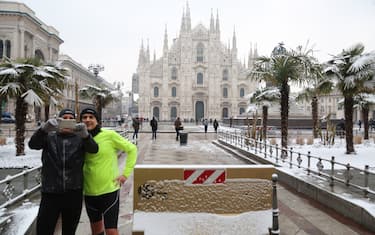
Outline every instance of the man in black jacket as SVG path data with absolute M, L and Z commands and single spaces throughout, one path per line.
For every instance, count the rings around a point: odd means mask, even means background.
M 29 142 L 30 149 L 42 149 L 42 169 L 41 198 L 39 210 L 37 218 L 37 235 L 50 235 L 54 233 L 55 228 L 58 218 L 61 213 L 62 223 L 62 235 L 74 235 L 79 222 L 82 206 L 83 171 L 84 155 L 85 152 L 94 153 L 98 152 L 98 145 L 89 134 L 86 127 L 83 123 L 76 124 L 73 128 L 59 128 L 59 124 L 62 119 L 75 119 L 74 111 L 67 109 L 63 109 L 59 114 L 59 119 L 50 119 L 39 128 L 32 136 Z

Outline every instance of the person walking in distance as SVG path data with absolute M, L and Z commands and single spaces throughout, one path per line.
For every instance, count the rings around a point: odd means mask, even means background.
M 179 133 L 182 128 L 182 124 L 180 118 L 181 117 L 177 117 L 174 123 L 176 134 L 176 141 L 180 140 L 179 139 L 179 137 L 180 133 Z
M 50 119 L 39 127 L 32 136 L 28 144 L 31 149 L 42 150 L 41 193 L 41 199 L 36 224 L 36 234 L 41 235 L 49 235 L 54 234 L 56 223 L 61 214 L 62 230 L 62 235 L 74 235 L 78 225 L 82 209 L 83 187 L 83 172 L 84 156 L 85 152 L 93 154 L 98 153 L 98 146 L 91 136 L 88 132 L 85 124 L 80 123 L 71 128 L 60 128 L 59 125 L 63 119 L 72 119 L 74 124 L 75 114 L 73 110 L 67 109 L 63 109 L 59 114 L 59 119 Z
M 203 120 L 204 129 L 205 133 L 207 133 L 208 127 L 208 122 L 207 118 Z
M 90 221 L 91 229 L 92 234 L 99 235 L 118 235 L 119 197 L 120 188 L 128 178 L 132 172 L 137 158 L 137 147 L 132 143 L 120 135 L 116 131 L 101 128 L 99 124 L 100 122 L 96 110 L 91 108 L 87 108 L 81 111 L 80 117 L 82 122 L 86 124 L 88 130 L 100 147 L 98 153 L 86 153 L 85 155 L 83 172 L 84 176 L 84 182 L 83 186 L 86 211 Z M 119 150 L 127 153 L 126 162 L 124 168 L 120 173 L 117 154 Z
M 150 124 L 152 131 L 152 139 L 155 139 L 156 141 L 156 134 L 158 127 L 158 123 L 155 117 L 154 116 L 150 122 Z
M 133 136 L 133 140 L 139 139 L 138 138 L 138 134 L 140 126 L 140 122 L 139 117 L 135 117 L 137 118 L 133 119 L 133 124 L 132 124 L 134 131 Z
M 217 131 L 219 124 L 217 120 L 215 118 L 213 124 L 213 125 L 215 132 L 216 134 L 217 132 Z

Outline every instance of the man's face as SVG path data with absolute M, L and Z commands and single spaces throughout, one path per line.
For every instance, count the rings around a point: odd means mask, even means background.
M 83 123 L 86 125 L 88 130 L 93 130 L 98 124 L 96 117 L 92 114 L 83 114 L 81 118 Z

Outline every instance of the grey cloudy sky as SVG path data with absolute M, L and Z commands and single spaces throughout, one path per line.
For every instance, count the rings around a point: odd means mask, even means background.
M 188 0 L 189 4 L 193 27 L 202 22 L 208 28 L 212 8 L 216 18 L 216 10 L 219 12 L 222 42 L 226 44 L 232 39 L 234 27 L 236 32 L 239 59 L 243 61 L 248 55 L 250 48 L 250 43 L 257 44 L 259 55 L 269 55 L 275 45 L 279 42 L 284 42 L 287 47 L 294 48 L 307 42 L 317 50 L 315 54 L 321 62 L 329 58 L 329 54 L 338 54 L 342 49 L 347 48 L 357 42 L 361 42 L 366 46 L 366 51 L 375 50 L 375 0 L 225 0 Z M 136 70 L 142 38 L 146 46 L 148 39 L 152 58 L 154 50 L 158 59 L 161 55 L 165 25 L 167 25 L 169 46 L 174 38 L 178 37 L 183 9 L 186 5 L 186 0 L 107 0 L 103 1 L 95 0 L 23 0 L 22 2 L 29 6 L 43 22 L 54 27 L 60 32 L 60 36 L 64 41 L 60 49 L 61 53 L 67 54 L 86 67 L 92 63 L 104 65 L 105 69 L 101 74 L 108 81 L 124 81 L 128 90 L 131 86 L 131 76 Z

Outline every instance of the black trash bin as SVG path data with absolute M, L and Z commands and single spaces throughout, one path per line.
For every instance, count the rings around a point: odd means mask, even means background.
M 188 134 L 187 132 L 180 132 L 180 145 L 185 145 L 187 144 Z

